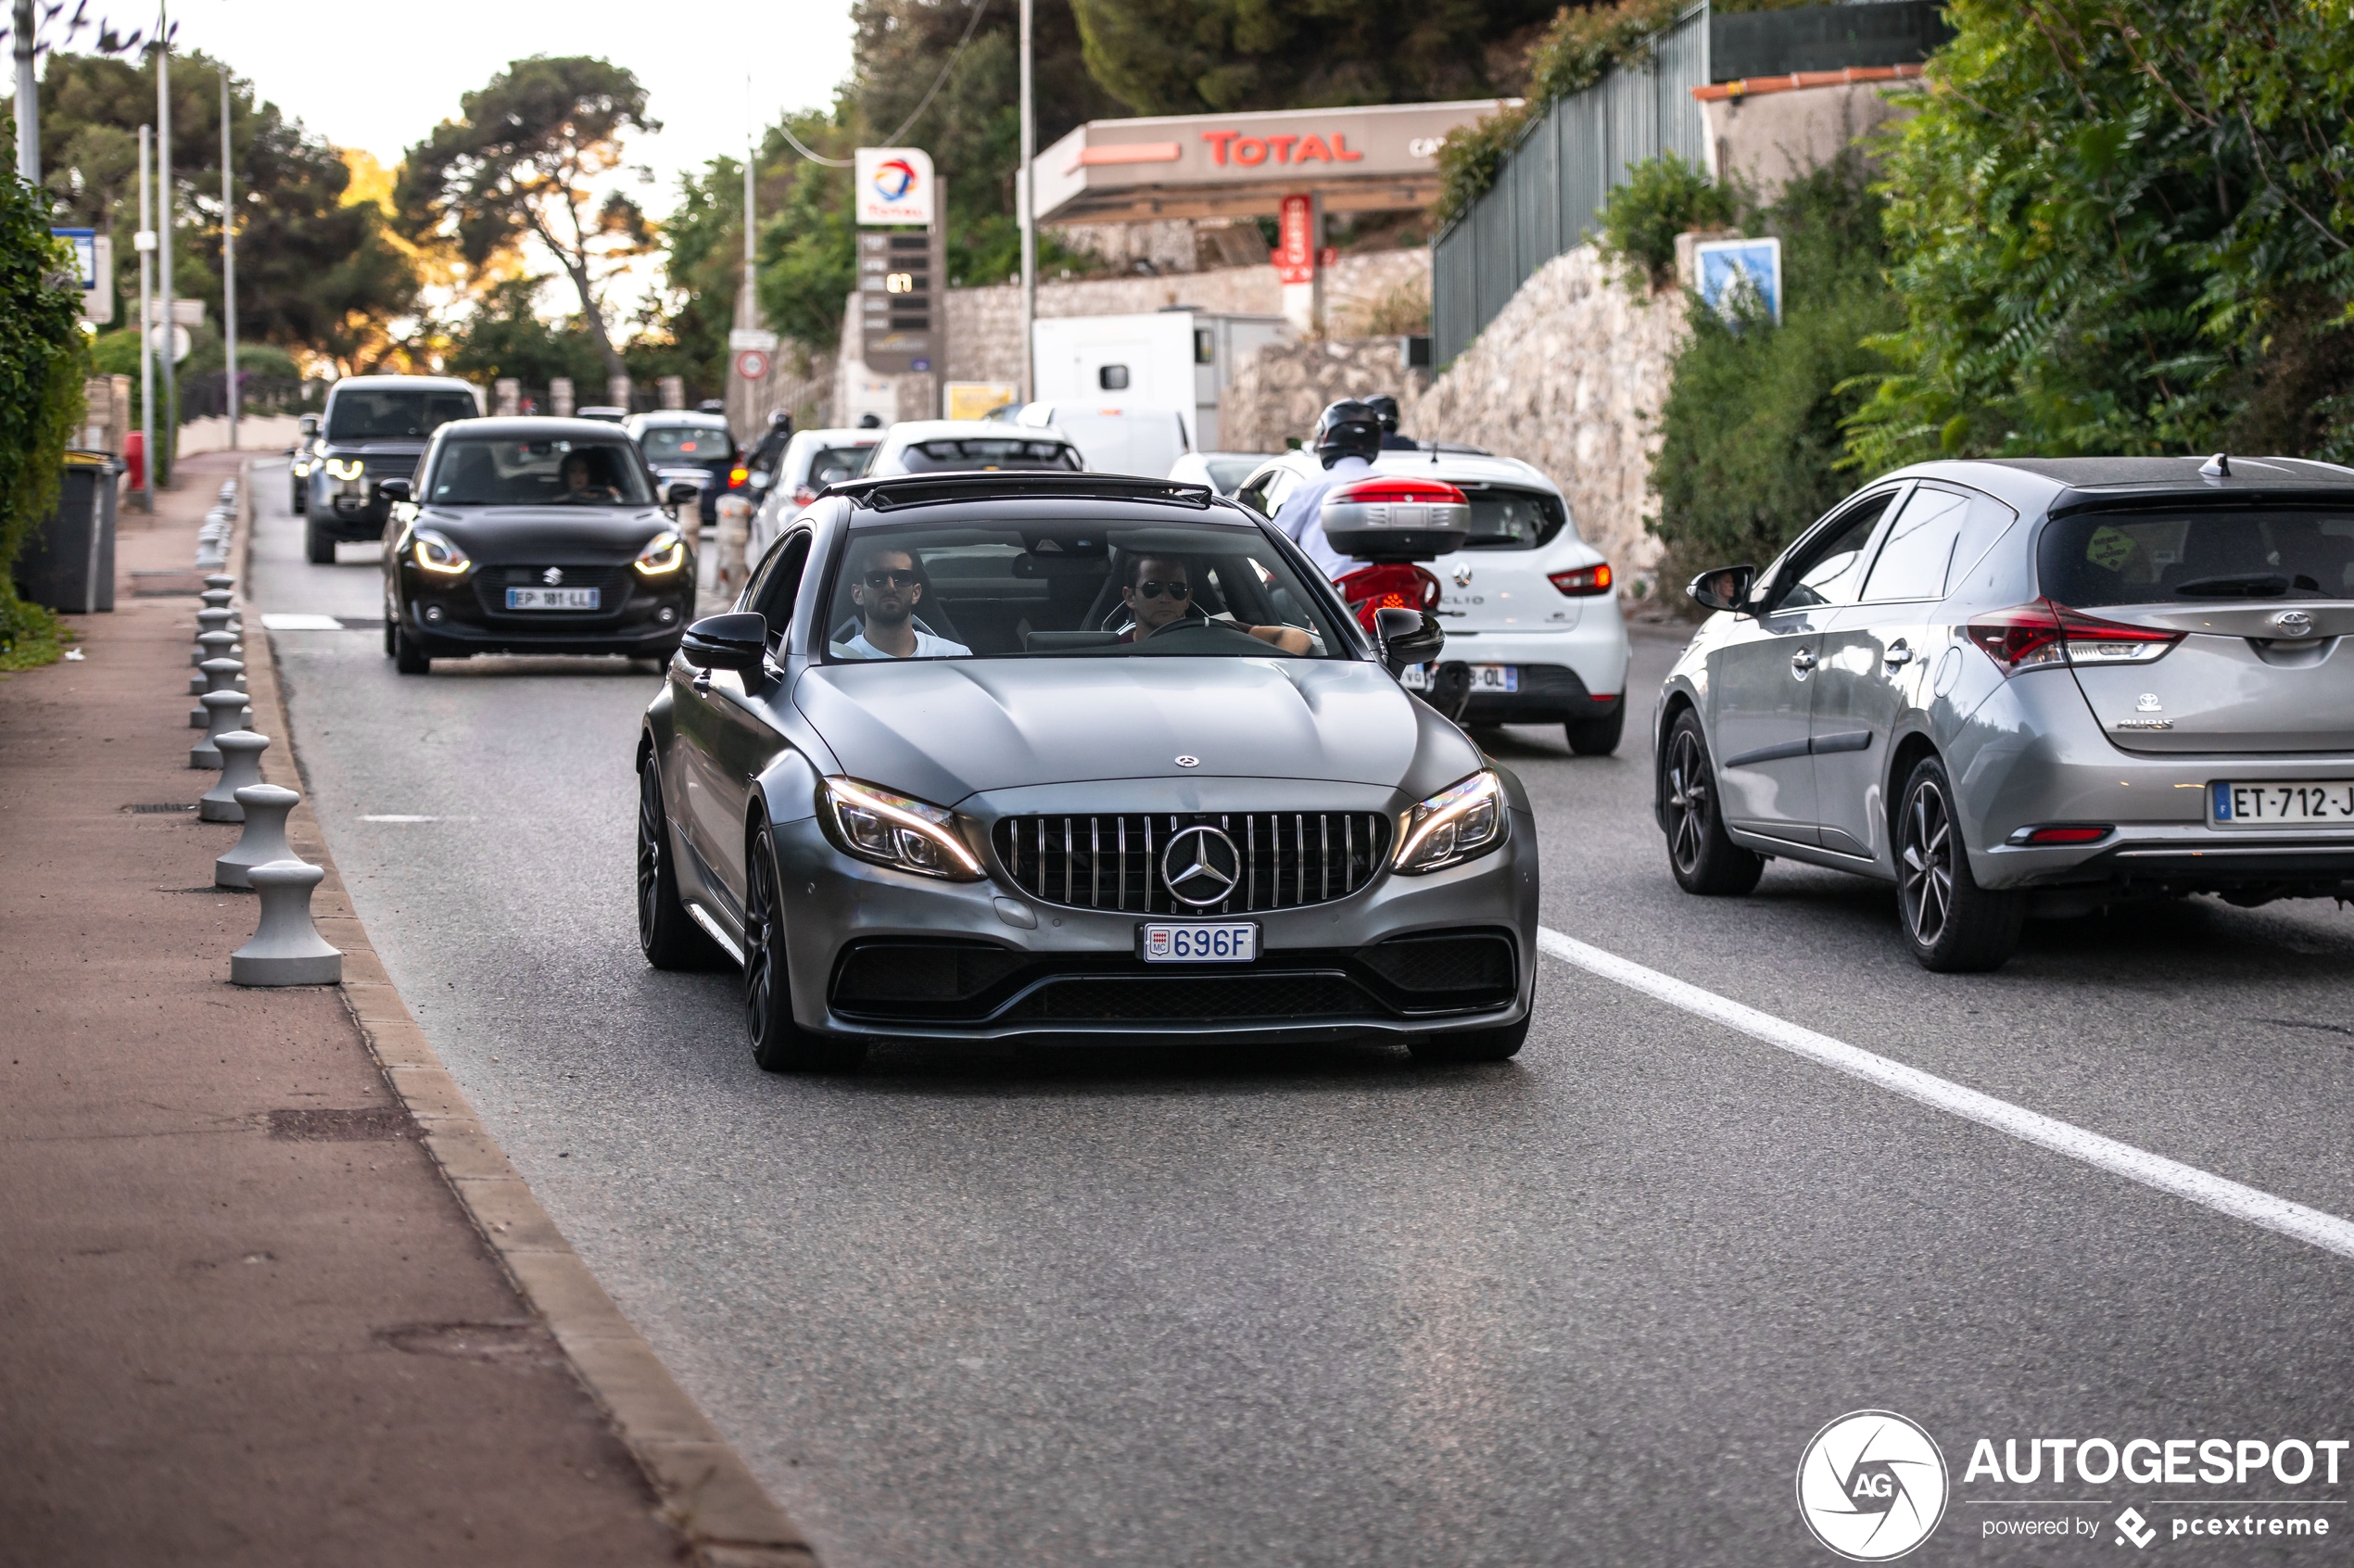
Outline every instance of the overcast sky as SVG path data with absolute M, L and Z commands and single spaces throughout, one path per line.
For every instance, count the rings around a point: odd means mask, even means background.
M 744 146 L 748 71 L 753 120 L 765 124 L 783 110 L 824 107 L 850 68 L 850 0 L 728 0 L 680 8 L 646 0 L 395 0 L 388 4 L 290 4 L 285 0 L 183 0 L 172 7 L 180 46 L 212 53 L 256 84 L 259 94 L 333 144 L 367 149 L 388 166 L 508 61 L 536 54 L 600 56 L 633 70 L 650 93 L 650 112 L 665 129 L 630 144 L 629 159 L 653 167 L 658 183 L 641 198 L 657 217 L 670 209 L 677 173 Z M 100 0 L 91 8 L 122 28 L 137 25 L 138 10 Z

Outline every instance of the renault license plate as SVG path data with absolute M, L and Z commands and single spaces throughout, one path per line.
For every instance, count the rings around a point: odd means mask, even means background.
M 1516 666 L 1497 664 L 1473 664 L 1468 666 L 1471 689 L 1474 694 L 1516 693 L 1518 689 L 1518 670 Z
M 505 607 L 510 610 L 593 611 L 601 608 L 601 588 L 510 588 L 505 590 Z
M 2209 788 L 2210 826 L 2228 828 L 2354 826 L 2354 779 L 2248 782 L 2213 781 Z
M 1255 922 L 1146 922 L 1140 928 L 1140 954 L 1146 962 L 1175 963 L 1241 963 L 1256 960 L 1259 929 Z

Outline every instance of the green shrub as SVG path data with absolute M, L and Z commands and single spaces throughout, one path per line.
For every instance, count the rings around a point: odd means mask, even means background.
M 1728 322 L 1693 299 L 1691 334 L 1673 363 L 1671 387 L 1662 412 L 1663 442 L 1650 478 L 1661 510 L 1652 530 L 1664 541 L 1663 588 L 1675 601 L 1690 577 L 1709 567 L 1745 562 L 1761 565 L 1855 485 L 1856 476 L 1842 471 L 1843 424 L 1867 398 L 1859 379 L 1876 379 L 1887 361 L 1863 342 L 1903 322 L 1903 306 L 1882 278 L 1881 200 L 1867 188 L 1861 160 L 1852 155 L 1799 181 L 1744 225 L 1751 234 L 1778 235 L 1783 250 L 1785 312 L 1779 328 L 1762 311 Z
M 87 360 L 72 265 L 65 247 L 49 234 L 48 197 L 12 173 L 0 180 L 0 667 L 19 668 L 56 659 L 60 628 L 47 610 L 20 601 L 13 585 L 13 565 L 26 539 L 56 505 L 61 479 L 63 452 L 83 414 L 82 381 Z
M 1732 192 L 1712 181 L 1703 170 L 1686 163 L 1674 152 L 1630 166 L 1627 182 L 1614 188 L 1606 200 L 1596 242 L 1600 256 L 1617 270 L 1629 290 L 1664 288 L 1674 276 L 1677 237 L 1686 231 L 1725 228 L 1735 221 L 1737 205 Z

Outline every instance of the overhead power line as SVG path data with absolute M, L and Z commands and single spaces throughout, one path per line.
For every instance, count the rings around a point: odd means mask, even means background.
M 987 7 L 988 0 L 979 0 L 959 42 L 926 93 L 905 120 L 883 144 L 889 145 L 898 145 L 914 126 L 945 82 L 961 56 L 976 33 L 979 22 Z M 821 165 L 837 168 L 851 167 L 854 160 L 830 158 L 807 147 L 793 133 L 789 123 L 779 121 L 780 133 L 789 145 L 804 158 Z

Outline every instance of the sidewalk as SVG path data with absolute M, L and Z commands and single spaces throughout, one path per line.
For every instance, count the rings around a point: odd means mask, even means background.
M 189 459 L 154 522 L 124 511 L 117 613 L 70 618 L 86 658 L 0 680 L 0 1564 L 659 1564 L 686 1561 L 690 1549 L 553 1337 L 514 1290 L 419 1142 L 337 987 L 249 991 L 227 984 L 228 955 L 252 933 L 253 896 L 212 889 L 212 861 L 240 832 L 184 811 L 217 777 L 186 767 L 193 597 L 134 597 L 191 562 L 198 517 L 236 464 L 228 453 Z M 257 625 L 246 632 L 248 664 L 267 657 Z M 341 902 L 332 874 L 320 902 Z

